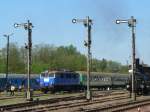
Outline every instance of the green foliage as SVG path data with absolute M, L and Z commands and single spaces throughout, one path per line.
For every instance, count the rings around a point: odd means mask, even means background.
M 86 71 L 86 56 L 80 53 L 73 45 L 56 47 L 52 45 L 46 44 L 40 44 L 33 46 L 32 53 L 32 73 L 40 73 L 45 70 L 49 69 L 53 70 L 54 69 L 68 69 L 78 71 Z M 10 44 L 9 61 L 9 72 L 14 73 L 26 73 L 27 71 L 27 50 L 23 47 L 18 47 L 16 43 L 12 43 Z M 103 72 L 123 72 L 123 73 L 127 72 L 127 66 L 123 66 L 119 63 L 117 62 L 111 61 L 104 59 L 100 60 L 96 59 L 92 59 L 92 71 Z M 1 50 L 0 59 L 0 72 L 5 72 L 6 64 L 6 48 L 4 48 Z

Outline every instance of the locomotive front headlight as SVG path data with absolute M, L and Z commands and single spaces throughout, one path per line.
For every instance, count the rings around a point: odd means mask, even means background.
M 44 78 L 44 82 L 49 82 L 49 78 Z

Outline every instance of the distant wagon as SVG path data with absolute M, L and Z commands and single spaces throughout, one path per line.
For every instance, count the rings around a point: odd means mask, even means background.
M 11 85 L 15 86 L 15 88 L 16 90 L 21 89 L 21 90 L 26 89 L 27 89 L 27 75 L 25 74 L 10 74 L 9 76 L 8 74 L 7 84 L 6 81 L 6 77 L 1 75 L 0 78 L 0 91 L 3 91 L 7 89 L 11 89 L 8 87 Z M 39 76 L 35 75 L 31 76 L 30 80 L 31 84 L 30 82 L 30 87 L 32 90 L 36 90 L 40 89 L 39 81 L 37 80 L 39 80 Z

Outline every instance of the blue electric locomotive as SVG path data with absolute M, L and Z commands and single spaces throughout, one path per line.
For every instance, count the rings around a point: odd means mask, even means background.
M 69 71 L 54 71 L 50 72 L 46 71 L 46 72 L 41 73 L 40 78 L 40 87 L 42 91 L 46 93 L 50 90 L 51 92 L 62 91 L 71 91 L 78 90 L 78 89 L 80 86 L 80 78 L 78 73 Z

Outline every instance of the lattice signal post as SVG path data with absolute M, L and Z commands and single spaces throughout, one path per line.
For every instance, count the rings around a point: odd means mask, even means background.
M 31 61 L 31 57 L 32 43 L 32 30 L 33 26 L 31 22 L 28 20 L 27 23 L 20 23 L 22 24 L 15 23 L 14 26 L 15 28 L 22 27 L 26 30 L 28 31 L 28 45 L 25 45 L 25 47 L 28 51 L 28 73 L 27 78 L 28 76 L 27 80 L 28 79 L 27 94 L 27 100 L 30 100 L 28 101 L 32 100 L 31 96 L 32 98 L 31 94 L 30 87 L 30 81 L 31 67 L 32 62 Z
M 135 75 L 136 71 L 136 67 L 135 54 L 136 56 L 135 49 L 135 32 L 136 22 L 136 18 L 135 20 L 133 16 L 131 16 L 131 19 L 125 20 L 116 20 L 116 24 L 125 23 L 127 23 L 130 28 L 131 28 L 132 34 L 132 96 L 133 100 L 136 100 L 136 94 L 135 89 L 136 83 L 134 82 L 136 82 L 135 78 L 136 79 Z
M 91 31 L 92 21 L 89 17 L 88 15 L 86 18 L 87 19 L 72 19 L 72 23 L 83 23 L 84 25 L 87 29 L 87 41 L 84 41 L 84 44 L 87 48 L 87 87 L 86 98 L 87 100 L 91 100 L 92 96 L 90 89 L 90 79 L 91 65 L 91 54 L 92 56 L 91 51 Z

